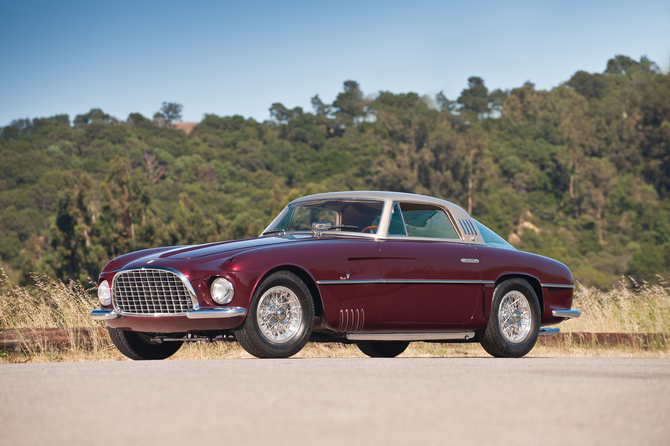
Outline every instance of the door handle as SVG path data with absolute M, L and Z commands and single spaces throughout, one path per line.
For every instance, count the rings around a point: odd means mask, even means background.
M 479 259 L 474 259 L 462 258 L 461 261 L 463 263 L 472 263 L 476 264 L 479 263 Z

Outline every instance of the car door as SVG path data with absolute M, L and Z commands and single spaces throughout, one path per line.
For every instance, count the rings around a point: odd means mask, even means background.
M 380 307 L 380 325 L 406 329 L 426 327 L 430 325 L 443 326 L 459 326 L 471 319 L 482 293 L 481 274 L 477 247 L 463 242 L 454 228 L 453 220 L 444 209 L 432 205 L 409 203 L 395 203 L 387 238 L 380 242 L 380 263 L 382 283 L 382 293 Z

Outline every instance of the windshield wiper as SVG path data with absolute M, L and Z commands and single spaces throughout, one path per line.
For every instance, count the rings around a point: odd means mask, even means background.
M 261 235 L 276 234 L 286 235 L 286 231 L 284 229 L 280 229 L 278 230 L 273 230 L 267 231 L 261 234 Z
M 323 229 L 331 230 L 336 229 L 358 229 L 358 226 L 352 225 L 338 225 L 336 226 L 331 226 Z

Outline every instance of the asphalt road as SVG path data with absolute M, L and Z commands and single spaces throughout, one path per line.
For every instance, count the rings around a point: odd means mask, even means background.
M 0 365 L 0 445 L 238 445 L 242 444 L 303 445 L 445 445 L 449 444 L 524 445 L 669 445 L 670 437 L 670 360 L 603 358 L 528 358 L 513 360 L 486 358 L 418 358 L 372 359 L 351 359 L 211 360 Z

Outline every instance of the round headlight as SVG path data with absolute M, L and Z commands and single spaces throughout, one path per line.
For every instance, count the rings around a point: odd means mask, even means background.
M 218 304 L 222 305 L 227 304 L 231 302 L 234 296 L 234 288 L 232 283 L 223 277 L 220 277 L 213 281 L 210 288 L 212 299 Z
M 98 298 L 102 306 L 109 306 L 111 303 L 111 293 L 109 284 L 107 280 L 103 280 L 98 287 Z

